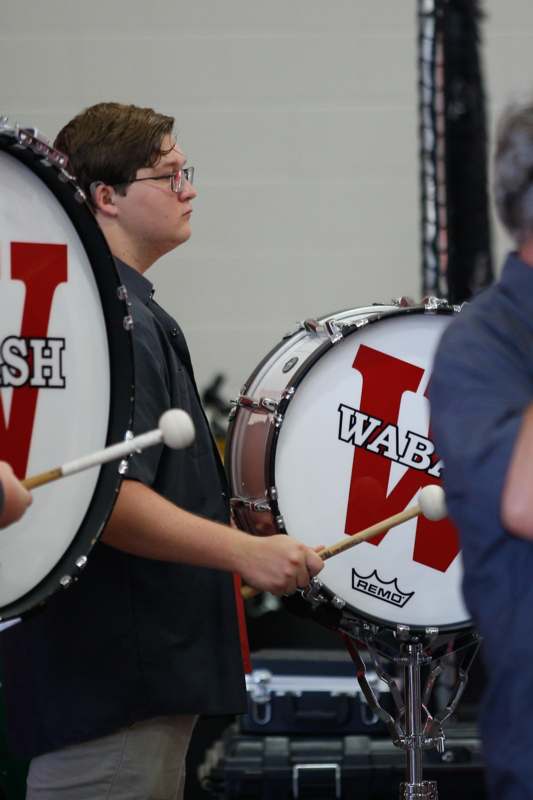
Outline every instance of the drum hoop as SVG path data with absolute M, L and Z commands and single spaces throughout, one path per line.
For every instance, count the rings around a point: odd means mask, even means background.
M 357 617 L 374 625 L 391 630 L 395 630 L 399 624 L 415 633 L 424 634 L 428 627 L 447 634 L 472 628 L 474 623 L 470 620 L 455 624 L 423 626 L 398 623 L 387 623 L 382 619 L 361 611 L 345 600 L 347 609 Z M 316 363 L 320 359 L 339 342 L 362 328 L 359 320 L 359 324 L 355 323 L 343 326 L 341 332 L 341 338 L 335 341 L 329 339 L 313 351 L 293 375 L 290 385 L 296 390 L 305 377 Z M 404 308 L 400 308 L 370 316 L 366 319 L 364 327 L 386 320 L 403 316 L 420 315 L 451 315 L 458 313 L 456 308 L 446 305 L 434 308 L 419 305 Z M 267 439 L 265 464 L 268 464 L 268 474 L 271 479 L 271 485 L 276 486 L 275 473 L 275 460 L 278 441 L 284 417 L 292 396 L 289 396 L 279 402 L 278 412 L 282 420 L 279 424 L 272 425 Z M 287 533 L 284 528 L 279 527 L 278 521 L 282 516 L 276 493 L 270 499 L 271 509 L 275 527 L 279 533 Z M 262 364 L 275 353 L 281 343 L 263 360 Z M 332 597 L 336 594 L 324 584 L 324 588 Z
M 436 632 L 438 636 L 443 635 L 454 635 L 455 633 L 468 631 L 474 628 L 474 624 L 471 618 L 459 623 L 455 623 L 443 625 L 416 625 L 404 623 L 387 623 L 384 619 L 359 610 L 346 601 L 346 605 L 342 609 L 337 612 L 340 616 L 341 620 L 348 614 L 365 623 L 374 628 L 395 632 L 399 629 L 418 636 L 422 636 L 429 635 L 429 631 Z M 325 595 L 330 601 L 336 596 L 334 592 L 324 584 L 322 584 L 319 594 Z
M 106 444 L 110 444 L 122 439 L 127 429 L 132 426 L 134 403 L 134 375 L 132 335 L 124 326 L 124 319 L 129 313 L 127 302 L 118 297 L 120 281 L 113 257 L 88 205 L 78 199 L 80 191 L 75 181 L 62 170 L 65 180 L 61 181 L 59 169 L 29 147 L 22 147 L 11 135 L 0 134 L 0 151 L 6 151 L 39 177 L 56 198 L 75 229 L 90 264 L 100 299 L 105 322 L 110 370 L 110 397 Z M 34 611 L 61 588 L 65 588 L 77 580 L 86 564 L 88 555 L 98 540 L 113 508 L 123 477 L 118 471 L 116 463 L 112 462 L 100 467 L 100 473 L 87 511 L 71 543 L 58 562 L 38 584 L 15 601 L 0 608 L 0 620 L 4 621 Z

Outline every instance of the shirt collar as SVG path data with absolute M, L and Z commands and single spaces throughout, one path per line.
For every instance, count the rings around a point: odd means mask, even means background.
M 142 274 L 115 256 L 114 260 L 121 280 L 126 284 L 128 289 L 132 290 L 146 305 L 151 298 L 155 291 L 152 283 Z
M 533 267 L 525 263 L 519 256 L 517 252 L 510 252 L 506 258 L 499 282 L 501 286 L 510 290 L 514 293 L 524 294 L 524 302 L 530 302 L 533 309 Z

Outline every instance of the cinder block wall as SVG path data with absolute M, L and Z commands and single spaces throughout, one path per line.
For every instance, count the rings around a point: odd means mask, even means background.
M 152 106 L 176 116 L 179 140 L 197 169 L 198 198 L 195 204 L 193 239 L 150 272 L 167 307 L 178 317 L 188 336 L 201 387 L 219 370 L 227 374 L 226 394 L 234 395 L 253 367 L 295 320 L 406 294 L 417 297 L 420 293 L 416 67 L 416 3 L 412 0 L 283 0 L 196 0 L 186 3 L 167 0 L 95 0 L 90 4 L 61 0 L 31 6 L 3 3 L 0 28 L 1 112 L 51 135 L 80 108 L 106 98 Z M 484 30 L 487 88 L 492 116 L 508 96 L 529 90 L 533 8 L 527 0 L 488 0 Z M 499 232 L 495 246 L 500 254 L 507 244 Z

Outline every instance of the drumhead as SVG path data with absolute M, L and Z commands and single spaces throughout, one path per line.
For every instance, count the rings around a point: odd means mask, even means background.
M 419 490 L 429 483 L 440 483 L 441 467 L 431 441 L 427 389 L 434 353 L 441 335 L 451 318 L 450 314 L 425 313 L 419 308 L 401 310 L 370 319 L 364 327 L 347 332 L 335 345 L 326 344 L 305 363 L 291 381 L 294 393 L 280 408 L 282 422 L 275 427 L 271 445 L 269 483 L 275 487 L 274 515 L 282 515 L 285 530 L 310 546 L 326 546 L 415 504 Z M 420 517 L 390 530 L 385 536 L 361 544 L 327 561 L 320 578 L 327 590 L 360 617 L 388 626 L 406 625 L 414 629 L 433 627 L 454 630 L 471 624 L 461 594 L 462 565 L 457 533 L 450 521 L 432 522 Z
M 2 190 L 0 194 L 0 398 L 0 458 L 10 462 L 20 477 L 41 472 L 122 439 L 131 423 L 133 375 L 131 335 L 123 325 L 128 306 L 117 297 L 119 282 L 112 256 L 91 213 L 73 181 L 34 146 L 22 146 L 11 131 L 0 132 L 0 171 Z M 0 532 L 0 619 L 21 615 L 78 577 L 111 511 L 121 478 L 114 462 L 34 490 L 32 505 L 21 521 Z

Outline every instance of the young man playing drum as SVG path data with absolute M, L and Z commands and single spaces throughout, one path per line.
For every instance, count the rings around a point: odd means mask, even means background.
M 174 120 L 152 110 L 110 103 L 91 107 L 68 123 L 57 137 L 56 146 L 68 155 L 70 168 L 91 201 L 97 221 L 114 256 L 132 305 L 135 370 L 135 434 L 155 428 L 161 413 L 174 405 L 185 409 L 193 418 L 197 436 L 191 448 L 175 451 L 162 446 L 134 455 L 103 537 L 91 554 L 84 576 L 65 598 L 53 596 L 42 612 L 5 632 L 2 643 L 11 741 L 17 752 L 32 757 L 28 780 L 28 798 L 43 800 L 172 800 L 182 796 L 186 749 L 197 715 L 242 712 L 245 700 L 232 572 L 238 573 L 251 586 L 281 594 L 306 585 L 324 564 L 314 551 L 285 535 L 257 538 L 230 528 L 225 479 L 199 400 L 186 343 L 178 324 L 153 300 L 154 289 L 144 274 L 157 259 L 189 239 L 194 198 L 193 173 L 172 134 Z
M 533 103 L 510 110 L 502 119 L 495 158 L 495 197 L 499 216 L 517 247 L 507 258 L 499 282 L 466 307 L 443 336 L 436 359 L 430 390 L 434 440 L 446 466 L 444 475 L 449 513 L 460 529 L 465 567 L 463 586 L 466 602 L 484 639 L 483 648 L 487 679 L 481 725 L 490 795 L 493 800 L 531 800 L 533 796 L 533 771 L 531 722 L 533 712 L 533 248 Z

